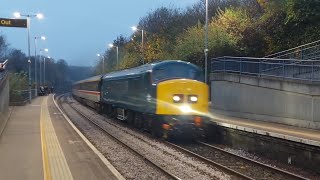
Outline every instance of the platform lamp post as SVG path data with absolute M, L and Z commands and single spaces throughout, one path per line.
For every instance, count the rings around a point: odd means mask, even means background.
M 41 66 L 42 62 L 41 64 L 42 60 L 41 57 L 42 59 L 42 53 L 43 49 L 40 49 L 39 52 L 39 86 L 43 85 L 42 84 L 42 64 Z
M 35 68 L 34 66 L 35 70 L 34 69 L 35 73 L 34 71 L 35 76 L 35 96 L 37 96 L 38 83 L 37 74 L 37 39 L 41 39 L 44 40 L 46 39 L 45 36 L 36 36 L 35 38 L 34 36 L 35 51 Z M 40 56 L 39 58 L 39 63 L 40 61 Z M 40 72 L 41 74 L 41 71 Z
M 29 72 L 28 74 L 29 78 L 29 103 L 31 103 L 32 96 L 31 95 L 31 66 L 30 49 L 30 22 L 31 18 L 36 17 L 39 19 L 42 19 L 43 18 L 43 14 L 37 13 L 39 14 L 22 14 L 18 12 L 15 12 L 14 15 L 14 17 L 19 18 L 22 16 L 25 17 L 27 17 L 27 29 L 28 45 L 28 64 L 29 68 L 28 66 Z
M 142 55 L 142 62 L 144 65 L 144 30 L 143 29 L 139 29 L 135 26 L 132 26 L 131 28 L 134 32 L 137 31 L 141 31 L 141 41 Z
M 44 57 L 43 62 L 43 84 L 44 86 L 46 81 L 45 80 L 46 64 L 46 56 L 42 56 Z M 48 52 L 48 49 L 45 49 L 45 52 Z
M 101 74 L 105 73 L 104 72 L 104 62 L 105 60 L 104 55 L 98 54 L 97 55 L 98 57 L 102 57 L 102 73 Z
M 119 58 L 119 47 L 118 46 L 114 46 L 114 44 L 109 44 L 109 47 L 114 48 L 112 47 L 116 47 L 117 57 L 117 66 L 116 66 L 118 70 Z
M 44 86 L 46 82 L 46 58 L 44 55 L 44 73 L 43 77 L 44 81 Z M 49 59 L 51 59 L 51 57 L 49 56 L 46 57 Z
M 39 84 L 42 85 L 43 85 L 43 79 L 42 72 L 43 74 L 42 69 L 42 65 L 41 61 L 42 63 L 41 56 L 42 58 L 42 53 L 43 51 L 48 52 L 48 49 L 40 49 L 40 55 L 39 60 L 40 68 L 39 73 L 40 79 Z
M 208 71 L 207 73 L 208 69 L 208 61 L 207 63 L 208 56 L 208 0 L 206 0 L 206 13 L 205 28 L 205 47 L 204 51 L 205 57 L 205 82 L 207 85 L 208 81 Z

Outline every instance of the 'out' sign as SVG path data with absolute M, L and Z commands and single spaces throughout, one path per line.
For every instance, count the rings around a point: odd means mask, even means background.
M 0 26 L 9 27 L 14 27 L 27 28 L 27 20 L 25 19 L 12 19 L 0 18 Z

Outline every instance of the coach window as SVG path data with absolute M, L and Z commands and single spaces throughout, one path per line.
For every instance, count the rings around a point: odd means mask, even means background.
M 85 90 L 89 90 L 89 86 L 88 83 L 84 83 L 84 88 Z
M 91 82 L 90 81 L 89 86 L 90 91 L 96 91 L 97 89 L 96 85 L 98 84 L 95 82 Z

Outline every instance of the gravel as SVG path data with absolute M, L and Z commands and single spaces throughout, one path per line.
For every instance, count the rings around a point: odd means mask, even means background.
M 145 162 L 142 158 L 138 156 L 130 150 L 126 148 L 122 145 L 117 142 L 109 136 L 104 132 L 99 129 L 74 111 L 70 106 L 64 103 L 61 103 L 64 110 L 70 118 L 71 120 L 82 132 L 91 142 L 112 164 L 126 179 L 167 179 L 169 178 L 165 175 L 158 169 Z
M 239 158 L 220 151 L 219 150 L 215 150 L 207 146 L 199 144 L 179 144 L 179 146 L 181 146 L 193 152 L 213 161 L 223 165 L 254 179 L 272 179 L 279 180 L 291 178 L 291 176 L 284 175 L 281 173 L 275 173 L 274 170 L 270 170 L 269 168 L 262 167 L 254 163 L 248 162 Z
M 219 146 L 222 148 L 227 151 L 241 156 L 246 157 L 270 166 L 282 169 L 289 172 L 293 172 L 309 179 L 320 179 L 320 175 L 315 173 L 316 172 L 309 172 L 300 168 L 295 167 L 291 165 L 282 163 L 277 161 L 268 159 L 263 157 L 258 156 L 241 149 L 233 149 L 229 147 L 223 146 Z
M 111 120 L 98 114 L 94 111 L 83 106 L 74 100 L 70 99 L 68 100 L 72 102 L 72 106 L 78 109 L 88 117 L 90 117 L 101 126 L 118 138 L 143 155 L 152 161 L 160 165 L 165 169 L 182 179 L 234 179 L 234 177 L 226 174 L 220 170 L 214 167 L 196 159 L 186 154 L 180 152 L 172 148 L 165 143 L 157 140 L 137 130 L 122 126 L 121 124 Z M 100 138 L 99 141 L 94 140 L 98 147 L 103 143 L 105 147 L 109 142 Z M 115 152 L 109 152 L 107 158 L 114 153 Z M 140 180 L 143 177 L 138 176 Z M 104 153 L 108 153 L 105 150 Z M 126 171 L 130 171 L 127 168 Z M 114 165 L 118 168 L 119 166 Z M 116 156 L 121 156 L 117 154 Z

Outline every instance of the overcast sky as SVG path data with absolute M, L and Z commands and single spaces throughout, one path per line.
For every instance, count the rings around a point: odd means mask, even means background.
M 31 48 L 32 56 L 34 53 L 34 45 L 33 40 L 35 36 L 46 35 L 47 41 L 38 43 L 43 48 L 48 48 L 50 56 L 56 59 L 63 59 L 67 60 L 68 64 L 75 65 L 93 65 L 97 59 L 96 54 L 101 53 L 107 48 L 107 44 L 113 41 L 118 35 L 122 34 L 126 37 L 133 33 L 130 27 L 138 23 L 140 18 L 144 16 L 149 12 L 161 6 L 170 6 L 184 8 L 193 4 L 200 0 L 1 0 L 0 13 L 0 18 L 13 18 L 13 12 L 19 11 L 23 14 L 34 14 L 40 12 L 44 14 L 45 17 L 42 21 L 34 18 L 31 21 Z M 10 43 L 10 47 L 20 49 L 27 54 L 27 29 L 16 28 L 0 27 L 0 33 L 6 36 L 7 41 Z

